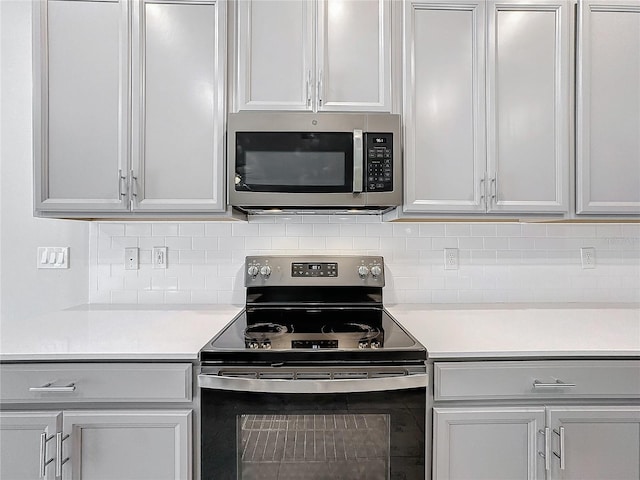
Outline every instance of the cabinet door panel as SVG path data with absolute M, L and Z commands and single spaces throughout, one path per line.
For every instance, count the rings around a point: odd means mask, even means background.
M 120 173 L 126 171 L 128 162 L 127 153 L 128 55 L 127 4 L 116 1 L 95 2 L 52 1 L 34 3 L 34 142 L 36 211 L 98 211 L 121 210 L 128 207 L 125 197 L 120 195 Z
M 640 214 L 640 1 L 630 2 L 583 1 L 579 3 L 578 57 L 577 84 L 577 213 L 603 213 Z
M 390 4 L 389 0 L 326 0 L 319 3 L 319 22 L 317 46 L 318 92 L 318 110 L 391 111 L 391 102 L 390 81 L 391 75 Z
M 135 184 L 135 209 L 163 211 L 222 211 L 225 206 L 223 190 L 223 148 L 224 74 L 220 43 L 224 38 L 222 4 L 218 2 L 195 4 L 171 3 L 140 2 L 134 24 L 141 30 L 135 31 L 134 58 L 134 120 L 133 151 Z
M 488 168 L 490 179 L 490 211 L 568 212 L 569 130 L 569 96 L 570 72 L 568 4 L 563 1 L 552 2 L 537 2 L 533 5 L 490 3 L 488 42 L 488 97 L 489 113 L 488 136 Z
M 484 90 L 484 2 L 459 4 L 455 2 L 435 3 L 413 2 L 406 5 L 406 36 L 407 60 L 405 64 L 405 126 L 406 132 L 405 155 L 406 174 L 405 179 L 405 212 L 438 211 L 463 212 L 484 211 L 481 179 L 485 171 Z
M 68 411 L 64 413 L 63 433 L 71 435 L 65 443 L 64 456 L 70 457 L 70 465 L 63 467 L 63 480 L 116 480 L 177 480 L 190 479 L 192 475 L 191 463 L 192 453 L 191 440 L 192 430 L 190 409 L 184 411 Z
M 40 477 L 40 471 L 39 467 L 41 434 L 45 433 L 48 437 L 54 436 L 54 439 L 46 442 L 46 459 L 55 458 L 55 435 L 61 426 L 61 420 L 62 416 L 60 412 L 0 412 L 0 478 L 14 480 L 32 480 Z M 45 469 L 45 479 L 51 480 L 55 478 L 55 465 L 51 462 Z
M 482 480 L 545 479 L 544 460 L 537 452 L 544 451 L 544 438 L 538 431 L 544 431 L 544 407 L 536 407 L 506 408 L 434 408 L 434 441 L 433 468 L 434 480 Z
M 238 110 L 280 109 L 297 110 L 310 110 L 312 106 L 312 88 L 315 77 L 313 61 L 313 3 L 308 1 L 296 2 L 285 0 L 247 0 L 238 2 L 238 53 L 237 106 Z
M 554 434 L 553 451 L 562 456 L 566 467 L 561 470 L 558 458 L 552 455 L 553 477 L 565 480 L 637 480 L 640 476 L 640 407 L 550 407 L 548 423 L 557 433 L 563 428 L 564 450 L 560 451 L 559 434 Z

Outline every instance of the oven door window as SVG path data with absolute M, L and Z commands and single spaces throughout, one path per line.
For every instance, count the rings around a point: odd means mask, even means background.
M 276 394 L 202 389 L 201 409 L 202 413 L 202 480 L 233 479 L 249 480 L 258 478 L 268 480 L 300 479 L 325 480 L 384 480 L 406 478 L 425 478 L 425 430 L 426 388 L 393 391 L 329 394 Z
M 353 188 L 353 134 L 320 132 L 314 133 L 288 132 L 236 132 L 235 187 L 236 191 L 246 191 L 286 193 L 330 193 L 351 192 Z
M 248 480 L 258 479 L 345 478 L 376 480 L 386 480 L 389 470 L 389 431 L 390 419 L 388 414 L 347 414 L 257 415 L 238 415 L 238 461 L 240 478 Z

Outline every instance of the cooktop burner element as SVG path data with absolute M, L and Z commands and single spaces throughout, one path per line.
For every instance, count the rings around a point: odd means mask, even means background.
M 275 363 L 302 361 L 356 360 L 361 361 L 426 360 L 426 350 L 387 313 L 382 304 L 382 290 L 385 283 L 383 258 L 374 256 L 309 256 L 301 257 L 279 256 L 253 256 L 245 259 L 246 308 L 218 335 L 201 352 L 201 360 L 206 361 L 232 360 L 237 361 L 261 361 Z

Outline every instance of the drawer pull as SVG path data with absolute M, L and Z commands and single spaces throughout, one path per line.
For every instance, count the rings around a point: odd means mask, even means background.
M 576 384 L 561 382 L 563 381 L 557 380 L 552 383 L 547 383 L 541 382 L 538 380 L 534 380 L 533 385 L 534 388 L 571 388 L 576 387 Z
M 54 386 L 52 381 L 39 387 L 30 387 L 29 390 L 31 392 L 46 392 L 65 393 L 69 393 L 74 392 L 76 388 L 75 383 L 71 383 L 65 386 Z
M 43 432 L 40 437 L 40 445 L 39 468 L 39 478 L 45 478 L 46 468 L 50 463 L 54 461 L 54 458 L 46 460 L 47 454 L 47 448 L 46 443 L 53 439 L 54 435 L 47 437 L 47 434 Z

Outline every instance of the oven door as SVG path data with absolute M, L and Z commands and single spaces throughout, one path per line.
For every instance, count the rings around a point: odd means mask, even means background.
M 292 375 L 285 369 L 276 368 L 270 373 L 227 375 L 223 373 L 198 375 L 202 398 L 202 480 L 225 479 L 357 479 L 376 480 L 425 478 L 425 423 L 427 374 L 423 373 L 395 376 L 391 371 L 365 374 L 361 371 L 348 372 L 340 368 L 334 372 L 304 371 Z

